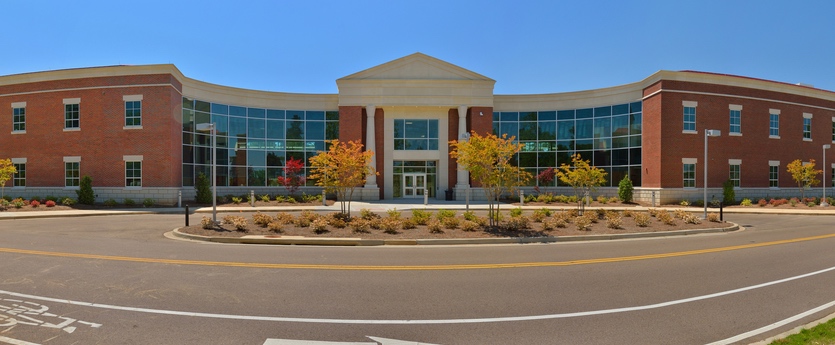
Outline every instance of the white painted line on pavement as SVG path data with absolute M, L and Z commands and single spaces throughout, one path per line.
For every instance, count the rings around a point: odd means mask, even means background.
M 0 290 L 0 293 L 23 298 L 105 309 L 138 312 L 156 314 L 226 319 L 278 322 L 316 323 L 337 324 L 378 324 L 400 325 L 407 324 L 411 325 L 420 324 L 459 324 L 526 321 L 577 317 L 610 314 L 654 309 L 725 296 L 766 287 L 830 272 L 835 270 L 835 266 L 825 269 L 787 278 L 750 286 L 711 294 L 640 306 L 557 314 L 487 318 L 451 319 L 439 319 L 383 320 L 357 319 L 327 319 L 257 316 L 192 312 L 128 307 L 62 299 L 32 295 Z
M 17 345 L 40 345 L 38 344 L 24 341 L 6 337 L 0 336 L 0 342 L 3 342 L 8 344 Z
M 835 306 L 835 301 L 833 301 L 828 303 L 807 311 L 780 321 L 774 323 L 755 330 L 750 331 L 733 337 L 708 344 L 706 345 L 726 345 L 772 330 L 808 316 Z

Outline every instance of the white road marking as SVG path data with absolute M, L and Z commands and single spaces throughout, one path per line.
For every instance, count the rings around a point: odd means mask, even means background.
M 724 345 L 731 344 L 750 337 L 764 333 L 811 315 L 835 306 L 835 301 L 833 301 L 828 303 L 807 311 L 780 321 L 774 323 L 755 330 L 750 331 L 733 337 L 708 344 L 706 345 Z
M 446 319 L 374 320 L 368 319 L 330 319 L 258 316 L 193 312 L 129 307 L 70 300 L 25 294 L 8 291 L 0 290 L 0 294 L 4 294 L 21 298 L 30 299 L 104 309 L 168 315 L 199 317 L 207 318 L 280 322 L 339 324 L 407 325 L 428 324 L 457 324 L 507 322 L 568 318 L 609 314 L 656 309 L 676 305 L 720 297 L 762 288 L 809 277 L 829 272 L 835 271 L 835 266 L 829 268 L 791 277 L 741 288 L 688 298 L 640 306 L 567 313 L 526 316 L 518 316 L 487 318 Z
M 437 344 L 421 343 L 417 342 L 405 341 L 401 340 L 384 338 L 378 337 L 366 336 L 369 338 L 381 344 L 382 345 L 439 345 Z
M 320 341 L 286 339 L 267 339 L 263 345 L 436 345 L 438 344 L 421 343 L 417 342 L 377 337 L 368 336 L 366 337 L 376 341 L 372 343 L 368 342 L 342 342 Z
M 8 344 L 17 345 L 40 345 L 38 344 L 24 341 L 6 337 L 0 336 L 0 342 L 3 342 Z

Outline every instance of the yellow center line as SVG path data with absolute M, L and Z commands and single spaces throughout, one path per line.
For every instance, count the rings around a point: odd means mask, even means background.
M 549 262 L 532 262 L 510 263 L 478 264 L 422 265 L 351 265 L 317 264 L 256 263 L 188 260 L 132 257 L 43 251 L 7 248 L 0 248 L 0 253 L 10 253 L 45 256 L 101 260 L 131 262 L 186 265 L 280 269 L 348 270 L 398 270 L 403 271 L 426 270 L 458 270 L 481 269 L 550 267 L 621 262 L 686 256 L 721 252 L 778 245 L 833 238 L 835 234 L 823 235 L 767 242 L 696 250 L 632 256 Z

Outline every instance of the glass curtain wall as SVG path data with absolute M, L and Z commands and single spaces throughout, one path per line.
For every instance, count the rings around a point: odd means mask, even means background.
M 604 186 L 616 186 L 623 177 L 628 175 L 635 186 L 641 186 L 641 140 L 642 102 L 582 109 L 522 112 L 493 112 L 493 132 L 497 135 L 505 134 L 516 137 L 516 141 L 523 145 L 514 163 L 535 176 L 550 167 L 556 168 L 563 164 L 571 164 L 571 155 L 578 154 L 593 165 L 607 172 L 607 182 Z M 546 186 L 533 179 L 529 182 L 530 186 L 539 185 L 543 187 L 564 185 L 555 178 L 553 182 Z
M 217 129 L 217 186 L 250 186 L 254 187 L 277 186 L 276 178 L 284 175 L 285 162 L 290 159 L 301 160 L 307 168 L 309 162 L 309 158 L 326 149 L 326 140 L 338 139 L 339 128 L 338 111 L 308 111 L 254 108 L 213 103 L 183 97 L 182 115 L 183 121 L 183 186 L 193 186 L 197 174 L 202 173 L 211 177 L 211 134 L 195 131 L 196 124 L 213 122 Z M 308 168 L 301 172 L 308 176 Z M 308 181 L 307 185 L 313 185 L 314 181 Z

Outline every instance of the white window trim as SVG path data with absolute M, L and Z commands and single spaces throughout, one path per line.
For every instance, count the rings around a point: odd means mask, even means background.
M 139 94 L 141 95 L 124 95 L 123 97 L 123 101 L 127 102 L 130 101 L 142 101 L 143 99 L 143 95 Z
M 742 160 L 740 159 L 729 159 L 728 162 L 729 166 L 734 165 L 740 166 L 739 167 L 740 172 L 739 170 L 740 177 L 739 175 L 740 186 L 736 186 L 735 185 L 734 190 L 740 190 L 741 188 L 741 166 Z
M 778 167 L 778 185 L 777 187 L 773 187 L 769 186 L 769 189 L 772 190 L 778 190 L 780 189 L 779 184 L 779 171 L 780 161 L 776 161 L 770 160 L 769 163 L 769 167 Z M 769 171 L 769 185 L 771 181 L 770 174 L 770 169 Z
M 741 159 L 729 159 L 728 162 L 729 165 L 741 165 L 742 161 Z
M 803 113 L 803 118 L 806 119 L 811 119 L 813 118 L 813 114 L 809 113 Z
M 144 128 L 140 125 L 141 126 L 123 126 L 123 129 L 126 130 L 131 130 L 142 129 Z
M 15 102 L 11 103 L 11 108 L 25 108 L 27 104 L 27 102 Z
M 686 164 L 690 164 L 694 165 L 694 177 L 693 182 L 694 180 L 694 186 L 692 187 L 682 187 L 682 188 L 687 190 L 696 189 L 697 187 L 696 183 L 697 181 L 696 176 L 697 178 L 696 172 L 695 165 L 697 165 L 698 158 L 682 158 L 682 165 Z M 684 183 L 683 176 L 682 177 L 682 183 Z
M 66 132 L 72 132 L 79 131 L 81 130 L 79 126 L 78 128 L 64 128 L 63 131 Z
M 81 102 L 81 98 L 67 98 L 63 99 L 63 105 L 74 104 L 80 104 Z
M 79 174 L 80 172 L 80 168 L 81 156 L 64 156 L 63 158 L 63 162 L 66 163 L 79 163 Z M 67 190 L 79 190 L 81 186 L 66 186 L 65 184 L 64 189 Z M 66 181 L 66 165 L 64 168 L 64 174 L 65 174 L 64 178 Z M 80 174 L 79 178 L 79 182 L 82 177 Z
M 697 158 L 682 158 L 682 164 L 697 164 L 698 160 Z
M 683 108 L 684 107 L 694 107 L 694 108 L 698 106 L 698 102 L 696 101 L 682 101 Z
M 687 130 L 683 130 L 682 133 L 685 134 L 698 134 L 698 131 Z
M 140 164 L 143 160 L 143 155 L 123 155 L 123 160 L 125 163 L 130 162 L 140 162 Z M 141 190 L 143 186 L 139 185 L 141 186 L 125 186 L 125 189 L 130 190 Z M 125 168 L 125 174 L 127 173 L 126 166 Z M 140 182 L 142 180 L 141 176 L 140 178 Z M 125 179 L 127 179 L 127 176 L 125 176 Z
M 81 156 L 64 156 L 63 158 L 63 162 L 67 163 L 70 162 L 81 162 Z
M 729 110 L 734 110 L 742 112 L 743 106 L 742 105 L 738 105 L 730 104 L 729 106 Z
M 12 165 L 13 164 L 26 164 L 27 162 L 27 158 L 11 158 Z M 16 186 L 12 185 L 12 189 L 17 190 L 23 190 L 27 187 L 25 186 Z M 14 183 L 14 178 L 12 178 L 12 184 Z
M 779 132 L 779 117 L 781 114 L 781 110 L 779 109 L 769 109 L 769 132 L 771 128 L 770 125 L 770 115 L 773 114 L 778 115 L 778 126 L 777 128 Z M 778 135 L 769 135 L 769 138 L 772 139 L 780 139 L 780 136 Z
M 769 162 L 769 166 L 780 166 L 780 161 L 776 161 L 770 160 Z
M 15 135 L 20 134 L 26 134 L 26 133 L 25 129 L 24 131 L 13 131 L 9 134 Z

